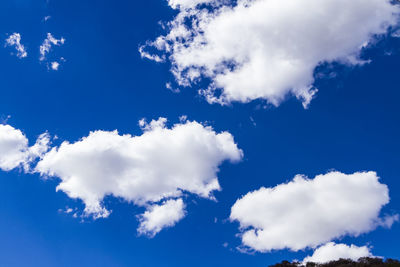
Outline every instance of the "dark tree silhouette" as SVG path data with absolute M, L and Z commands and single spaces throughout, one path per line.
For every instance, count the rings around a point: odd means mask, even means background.
M 298 262 L 293 262 L 283 261 L 280 263 L 269 266 L 272 267 L 400 267 L 400 261 L 392 259 L 388 259 L 384 260 L 381 258 L 375 258 L 365 257 L 358 260 L 359 261 L 354 261 L 350 259 L 341 259 L 325 263 L 317 263 L 309 262 L 305 264 Z

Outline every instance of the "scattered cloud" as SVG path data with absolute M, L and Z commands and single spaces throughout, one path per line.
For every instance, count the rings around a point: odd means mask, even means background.
M 309 247 L 313 248 L 317 246 L 346 235 L 355 236 L 368 232 L 379 226 L 389 227 L 396 220 L 397 216 L 380 217 L 380 212 L 383 206 L 389 203 L 389 196 L 387 186 L 379 182 L 379 178 L 375 172 L 358 172 L 349 175 L 334 171 L 311 179 L 298 174 L 291 182 L 271 188 L 264 188 L 251 192 L 236 201 L 231 210 L 230 220 L 240 222 L 241 236 L 244 247 L 263 252 L 287 248 L 295 251 Z
M 393 4 L 391 0 L 328 0 L 324 1 L 316 0 L 281 1 L 277 0 L 169 0 L 169 6 L 179 11 L 178 15 L 166 25 L 168 33 L 139 48 L 141 56 L 161 63 L 168 58 L 172 65 L 171 70 L 179 86 L 189 87 L 201 81 L 212 80 L 207 88 L 199 92 L 211 103 L 228 104 L 232 102 L 247 102 L 257 99 L 263 99 L 277 107 L 289 95 L 293 95 L 302 101 L 306 108 L 317 91 L 314 87 L 314 69 L 323 62 L 340 62 L 351 66 L 365 63 L 358 58 L 362 49 L 378 36 L 385 33 L 389 27 L 397 24 L 400 12 L 399 5 Z M 152 54 L 147 51 L 156 49 L 161 52 Z
M 318 263 L 324 263 L 336 260 L 343 259 L 350 259 L 356 261 L 360 258 L 365 257 L 374 257 L 370 251 L 370 248 L 366 246 L 359 247 L 354 245 L 349 246 L 345 244 L 336 244 L 331 242 L 317 248 L 314 252 L 312 256 L 306 257 L 303 261 L 303 263 L 311 262 Z
M 59 60 L 55 61 L 53 61 L 47 64 L 49 70 L 58 71 L 62 63 L 66 62 L 65 58 L 63 57 L 62 56 Z
M 51 69 L 57 71 L 59 68 L 60 64 L 56 61 L 52 62 L 51 63 Z
M 178 88 L 173 87 L 171 83 L 169 82 L 166 83 L 166 88 L 173 93 L 180 93 L 180 89 Z
M 59 209 L 58 211 L 63 214 L 70 215 L 74 218 L 78 218 L 79 217 L 79 213 L 77 208 L 71 208 L 67 207 L 64 209 Z
M 216 133 L 212 128 L 193 121 L 184 121 L 167 128 L 165 117 L 148 123 L 144 120 L 138 122 L 144 133 L 139 136 L 121 135 L 116 131 L 96 131 L 74 143 L 65 142 L 49 151 L 36 166 L 36 171 L 45 176 L 58 177 L 62 180 L 56 189 L 66 193 L 69 197 L 81 199 L 85 205 L 84 215 L 96 218 L 107 217 L 110 213 L 102 203 L 104 197 L 110 196 L 118 197 L 149 209 L 142 217 L 142 222 L 139 232 L 157 233 L 162 225 L 167 226 L 175 223 L 182 211 L 177 211 L 173 221 L 155 221 L 158 217 L 173 208 L 179 206 L 180 200 L 171 203 L 167 200 L 178 198 L 186 193 L 194 194 L 204 198 L 214 199 L 212 192 L 220 189 L 217 174 L 221 163 L 225 161 L 238 162 L 242 157 L 242 152 L 235 143 L 232 135 L 228 132 Z M 153 206 L 161 201 L 165 203 Z
M 50 33 L 48 33 L 46 38 L 40 47 L 40 61 L 46 60 L 46 56 L 51 50 L 52 46 L 60 46 L 65 43 L 65 39 L 62 37 L 61 39 L 57 39 Z M 25 48 L 21 43 L 21 37 L 20 33 L 14 33 L 9 36 L 6 40 L 5 46 L 14 46 L 17 51 L 17 57 L 24 58 L 28 56 L 28 54 Z M 56 71 L 60 68 L 60 62 L 66 61 L 62 56 L 60 60 L 47 63 L 48 69 Z M 51 17 L 45 17 L 44 20 L 46 21 Z
M 23 167 L 26 172 L 30 172 L 30 165 L 34 160 L 43 156 L 43 154 L 47 152 L 49 148 L 50 139 L 49 135 L 45 133 L 39 136 L 34 146 L 29 147 L 28 140 L 24 134 L 20 130 L 16 129 L 9 125 L 0 125 L 0 169 L 6 171 L 10 171 L 14 169 L 19 167 Z
M 62 36 L 60 39 L 56 39 L 51 33 L 47 33 L 47 38 L 45 39 L 40 47 L 40 61 L 44 61 L 45 60 L 48 53 L 50 52 L 53 45 L 56 46 L 60 46 L 64 44 L 65 42 L 65 40 Z
M 160 205 L 151 205 L 145 213 L 141 215 L 139 215 L 140 225 L 138 229 L 139 234 L 143 234 L 148 236 L 153 237 L 163 229 L 169 227 L 173 226 L 185 216 L 185 205 L 182 199 L 172 199 L 166 201 Z
M 17 50 L 17 54 L 16 54 L 18 58 L 25 58 L 29 55 L 28 54 L 24 46 L 24 45 L 21 44 L 21 37 L 20 33 L 13 33 L 13 34 L 9 36 L 6 40 L 6 46 L 13 46 Z

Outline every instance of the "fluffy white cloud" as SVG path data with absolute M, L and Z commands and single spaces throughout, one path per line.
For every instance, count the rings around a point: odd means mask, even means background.
M 349 246 L 345 244 L 337 244 L 330 242 L 320 247 L 315 250 L 312 256 L 307 257 L 302 261 L 305 263 L 309 262 L 320 263 L 324 263 L 336 260 L 343 259 L 350 259 L 356 261 L 360 258 L 365 257 L 374 257 L 370 251 L 370 248 L 366 246 L 359 247 L 354 245 Z
M 60 64 L 57 62 L 55 61 L 51 63 L 51 69 L 56 70 L 58 70 Z
M 28 140 L 24 134 L 20 130 L 16 129 L 9 125 L 0 125 L 0 169 L 5 171 L 9 171 L 15 168 L 19 167 L 23 167 L 25 171 L 29 171 L 29 164 L 37 158 L 42 156 L 48 150 L 50 141 L 49 136 L 47 133 L 40 135 L 36 142 L 34 146 L 29 147 Z
M 389 202 L 388 187 L 379 182 L 379 178 L 375 172 L 359 172 L 349 175 L 338 172 L 331 172 L 324 175 L 318 175 L 312 180 L 298 174 L 291 182 L 271 188 L 263 188 L 249 193 L 236 201 L 231 210 L 230 220 L 238 220 L 242 233 L 241 238 L 244 246 L 263 252 L 286 248 L 296 251 L 308 247 L 315 247 L 345 235 L 356 236 L 374 229 L 380 225 L 390 227 L 398 216 L 380 218 L 381 208 Z
M 160 205 L 153 205 L 149 207 L 147 211 L 143 214 L 139 216 L 140 221 L 140 225 L 137 231 L 141 234 L 144 234 L 152 237 L 162 230 L 164 228 L 173 226 L 185 216 L 185 205 L 182 199 L 172 200 L 166 201 Z
M 13 33 L 13 34 L 9 36 L 6 40 L 6 46 L 14 46 L 17 51 L 17 57 L 22 58 L 24 58 L 28 56 L 27 52 L 24 46 L 24 45 L 21 44 L 21 37 L 20 33 Z
M 101 204 L 104 197 L 110 195 L 118 197 L 141 206 L 150 206 L 149 211 L 143 215 L 142 219 L 141 231 L 156 233 L 160 227 L 174 224 L 183 211 L 176 211 L 174 219 L 169 221 L 162 217 L 172 209 L 179 206 L 179 201 L 167 202 L 160 206 L 151 206 L 158 202 L 178 197 L 187 192 L 206 198 L 213 198 L 212 192 L 220 189 L 217 174 L 221 163 L 227 160 L 234 162 L 239 161 L 242 157 L 242 151 L 237 147 L 231 134 L 227 132 L 217 133 L 211 128 L 196 122 L 182 121 L 171 128 L 166 127 L 166 119 L 162 118 L 147 123 L 142 119 L 139 124 L 144 132 L 141 136 L 121 135 L 116 131 L 96 131 L 74 143 L 65 142 L 58 148 L 52 148 L 37 165 L 36 170 L 43 175 L 60 177 L 61 182 L 56 189 L 64 191 L 70 198 L 79 198 L 84 202 L 86 215 L 91 215 L 96 218 L 109 216 L 109 211 Z
M 53 70 L 57 71 L 59 69 L 60 63 L 56 61 L 52 62 L 51 62 L 50 66 L 52 70 Z
M 391 0 L 296 0 L 292 1 L 270 0 L 238 0 L 236 4 L 230 0 L 170 0 L 168 5 L 179 10 L 179 14 L 168 25 L 169 31 L 166 36 L 162 36 L 140 48 L 142 56 L 157 61 L 165 60 L 167 54 L 172 64 L 172 72 L 181 86 L 191 86 L 204 78 L 211 81 L 207 89 L 200 91 L 209 102 L 228 103 L 236 101 L 247 102 L 257 99 L 264 99 L 277 106 L 289 95 L 293 95 L 300 99 L 306 107 L 317 90 L 313 88 L 314 78 L 313 74 L 316 67 L 323 62 L 337 61 L 351 65 L 362 63 L 358 58 L 361 50 L 377 35 L 384 34 L 390 26 L 397 23 L 400 12 L 399 5 L 393 4 Z M 152 55 L 144 49 L 152 47 L 161 50 L 163 55 Z M 211 8 L 203 8 L 203 4 L 209 4 Z
M 62 36 L 61 39 L 56 39 L 51 33 L 47 33 L 47 38 L 45 39 L 40 47 L 40 60 L 42 61 L 46 59 L 46 56 L 50 51 L 53 45 L 58 46 L 60 46 L 64 44 L 65 42 L 65 40 Z

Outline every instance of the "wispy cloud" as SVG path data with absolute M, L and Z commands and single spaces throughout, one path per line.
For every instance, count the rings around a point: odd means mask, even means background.
M 60 39 L 56 39 L 51 33 L 47 33 L 47 38 L 45 39 L 40 47 L 40 61 L 44 61 L 45 60 L 48 53 L 50 52 L 53 45 L 56 46 L 60 46 L 64 44 L 65 42 L 65 40 L 62 36 Z
M 6 43 L 5 46 L 14 46 L 17 51 L 17 57 L 21 58 L 25 58 L 29 55 L 28 54 L 24 45 L 21 44 L 21 37 L 20 33 L 13 33 L 13 34 L 9 36 L 10 37 L 6 39 Z

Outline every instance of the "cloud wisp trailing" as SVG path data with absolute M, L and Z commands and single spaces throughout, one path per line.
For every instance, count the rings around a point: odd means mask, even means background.
M 295 251 L 307 248 L 314 248 L 335 239 L 345 236 L 355 236 L 372 231 L 378 226 L 391 227 L 392 223 L 398 220 L 398 216 L 380 216 L 381 208 L 389 203 L 389 192 L 387 186 L 379 182 L 379 178 L 375 172 L 357 172 L 349 175 L 335 171 L 310 179 L 298 174 L 291 182 L 271 188 L 263 188 L 249 193 L 236 201 L 231 210 L 230 220 L 240 222 L 242 243 L 244 247 L 261 252 L 268 252 L 272 250 L 289 249 Z
M 139 48 L 142 57 L 159 62 L 169 60 L 172 66 L 171 70 L 179 86 L 190 87 L 201 81 L 211 81 L 208 86 L 199 91 L 211 103 L 228 104 L 234 102 L 246 103 L 256 99 L 262 99 L 277 107 L 286 97 L 291 95 L 300 99 L 306 108 L 317 91 L 314 87 L 314 70 L 323 62 L 338 62 L 352 66 L 364 63 L 359 57 L 362 49 L 378 36 L 386 33 L 389 27 L 397 24 L 400 12 L 399 6 L 388 0 L 329 0 L 325 1 L 311 0 L 282 1 L 278 0 L 241 0 L 237 1 L 209 0 L 169 0 L 168 5 L 180 13 L 166 25 L 167 34 L 147 43 Z M 154 48 L 162 54 L 150 53 Z

